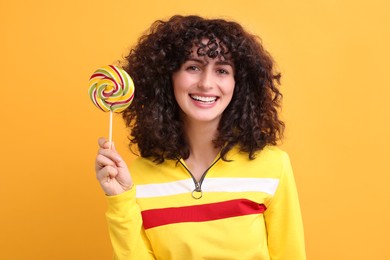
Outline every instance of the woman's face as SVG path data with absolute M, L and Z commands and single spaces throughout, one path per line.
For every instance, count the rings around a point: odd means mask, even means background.
M 195 122 L 213 122 L 218 123 L 224 111 L 232 99 L 235 84 L 234 75 L 234 68 L 231 61 L 222 59 L 218 56 L 215 58 L 210 58 L 206 55 L 200 57 L 197 53 L 198 47 L 194 47 L 191 55 L 189 59 L 183 63 L 179 70 L 173 73 L 172 77 L 174 93 L 177 102 L 185 116 L 185 120 L 191 120 Z

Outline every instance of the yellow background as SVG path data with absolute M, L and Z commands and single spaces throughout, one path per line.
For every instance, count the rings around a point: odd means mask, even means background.
M 300 196 L 305 228 L 308 259 L 318 260 L 341 259 L 390 259 L 389 241 L 390 125 L 390 82 L 389 78 L 390 42 L 390 5 L 388 1 L 318 0 L 279 1 L 259 0 L 224 1 L 139 1 L 111 0 L 79 1 L 27 0 L 21 1 L 0 1 L 1 111 L 0 186 L 0 259 L 110 259 L 111 251 L 104 214 L 106 207 L 105 199 L 94 177 L 93 164 L 98 136 L 107 136 L 108 116 L 93 106 L 87 94 L 89 76 L 97 68 L 120 60 L 152 21 L 178 13 L 223 17 L 239 21 L 250 31 L 261 36 L 265 45 L 275 58 L 282 73 L 284 100 L 283 116 L 288 127 L 283 147 L 291 156 Z M 114 138 L 121 153 L 130 161 L 125 130 L 119 116 L 115 116 Z

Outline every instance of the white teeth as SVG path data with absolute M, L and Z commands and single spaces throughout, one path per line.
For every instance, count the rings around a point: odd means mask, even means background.
M 209 103 L 216 101 L 217 98 L 215 97 L 207 97 L 203 96 L 191 95 L 191 98 L 198 101 L 205 102 L 211 102 Z

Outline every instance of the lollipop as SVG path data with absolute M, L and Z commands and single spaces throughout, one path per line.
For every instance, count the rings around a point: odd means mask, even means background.
M 134 84 L 130 76 L 122 69 L 112 65 L 108 65 L 97 70 L 93 73 L 89 80 L 89 95 L 93 103 L 100 109 L 105 112 L 110 112 L 109 134 L 110 148 L 111 150 L 112 132 L 112 122 L 113 112 L 119 113 L 126 109 L 131 103 L 134 97 Z

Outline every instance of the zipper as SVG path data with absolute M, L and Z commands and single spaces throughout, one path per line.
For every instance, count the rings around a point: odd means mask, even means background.
M 222 158 L 220 157 L 212 163 L 206 170 L 202 175 L 198 183 L 198 181 L 197 181 L 191 172 L 180 159 L 178 161 L 184 168 L 189 174 L 193 180 L 195 185 L 195 189 L 193 190 L 191 194 L 194 199 L 198 199 L 202 198 L 203 194 L 201 187 L 204 179 L 209 170 Z

